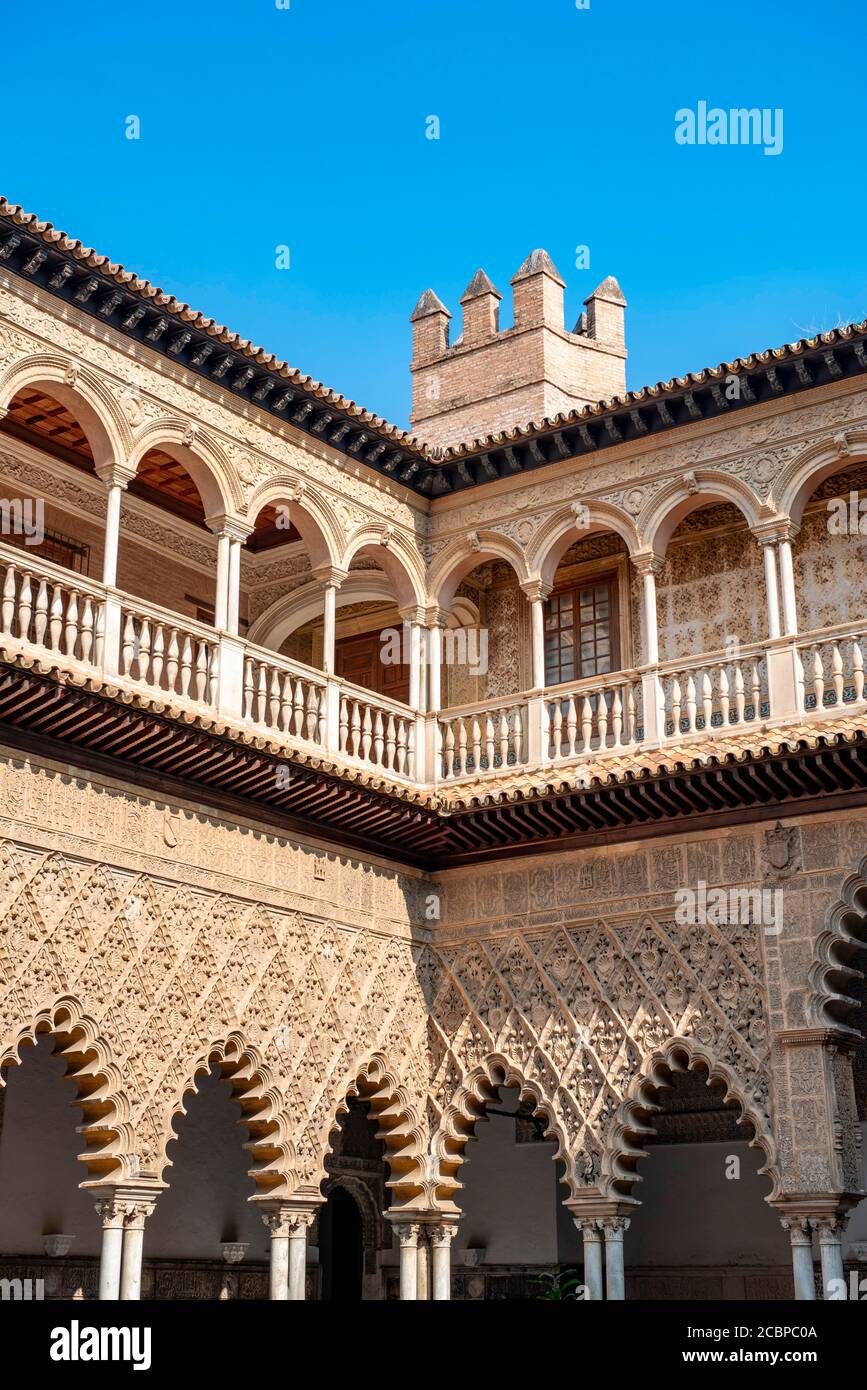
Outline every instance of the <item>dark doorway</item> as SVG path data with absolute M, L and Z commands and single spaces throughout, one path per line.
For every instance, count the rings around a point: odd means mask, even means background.
M 353 1197 L 343 1187 L 337 1186 L 332 1189 L 320 1216 L 320 1259 L 322 1267 L 322 1299 L 326 1301 L 361 1301 L 364 1256 L 363 1231 L 360 1211 Z

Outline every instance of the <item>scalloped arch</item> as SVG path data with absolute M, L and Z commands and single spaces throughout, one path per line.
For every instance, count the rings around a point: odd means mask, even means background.
M 636 1164 L 648 1154 L 641 1141 L 654 1132 L 649 1119 L 658 1108 L 657 1097 L 674 1071 L 708 1072 L 708 1084 L 723 1084 L 725 1088 L 725 1104 L 736 1102 L 741 1109 L 739 1123 L 750 1123 L 755 1131 L 749 1146 L 761 1148 L 766 1159 L 759 1173 L 769 1177 L 773 1186 L 768 1201 L 778 1195 L 780 1176 L 777 1166 L 776 1147 L 767 1118 L 739 1085 L 730 1068 L 716 1059 L 708 1050 L 689 1038 L 678 1035 L 644 1059 L 640 1070 L 631 1081 L 607 1136 L 602 1158 L 599 1187 L 606 1197 L 620 1199 L 631 1196 L 633 1184 L 642 1180 L 636 1171 Z
M 348 1113 L 348 1098 L 358 1096 L 370 1103 L 372 1117 L 378 1123 L 377 1137 L 384 1145 L 391 1174 L 387 1185 L 392 1193 L 392 1204 L 396 1206 L 418 1206 L 429 1194 L 432 1186 L 426 1169 L 423 1121 L 418 1108 L 411 1100 L 405 1088 L 390 1069 L 382 1053 L 374 1053 L 344 1086 L 318 1142 L 318 1151 L 321 1156 L 315 1182 L 317 1187 L 328 1177 L 324 1162 L 333 1149 L 333 1141 L 341 1115 Z
M 824 929 L 817 939 L 814 960 L 808 975 L 809 996 L 807 1004 L 807 1018 L 813 1025 L 848 1028 L 857 1033 L 849 1020 L 860 1001 L 847 993 L 848 986 L 855 980 L 862 977 L 864 972 L 856 962 L 867 965 L 867 854 L 856 871 L 844 880 L 837 900 L 827 911 Z
M 39 353 L 12 363 L 0 375 L 0 410 L 6 409 L 19 391 L 29 386 L 42 386 L 74 415 L 87 437 L 97 470 L 116 464 L 126 464 L 132 440 L 129 424 L 100 375 L 56 353 Z
M 553 1158 L 565 1165 L 565 1181 L 574 1197 L 578 1191 L 566 1137 L 556 1117 L 554 1097 L 546 1095 L 539 1083 L 528 1078 L 523 1069 L 500 1053 L 491 1053 L 469 1072 L 445 1109 L 438 1129 L 431 1142 L 431 1152 L 436 1182 L 433 1196 L 438 1207 L 452 1209 L 457 1205 L 455 1198 L 462 1185 L 458 1176 L 460 1167 L 467 1161 L 465 1154 L 466 1146 L 474 1136 L 475 1123 L 482 1117 L 485 1105 L 493 1099 L 501 1086 L 518 1087 L 521 1100 L 529 1099 L 534 1107 L 533 1113 L 546 1119 L 546 1135 L 556 1142 L 557 1148 Z
M 130 1122 L 130 1104 L 123 1087 L 121 1072 L 113 1060 L 110 1046 L 100 1034 L 96 1024 L 83 1010 L 75 996 L 65 995 L 36 1012 L 29 1023 L 19 1027 L 13 1038 L 0 1054 L 0 1085 L 4 1084 L 2 1074 L 6 1066 L 22 1064 L 21 1047 L 34 1044 L 39 1034 L 50 1033 L 55 1041 L 54 1051 L 67 1065 L 66 1077 L 75 1083 L 77 1094 L 76 1104 L 82 1108 L 83 1122 L 77 1131 L 84 1136 L 87 1147 L 77 1158 L 86 1165 L 89 1179 L 120 1181 L 136 1177 L 139 1171 L 134 1130 Z
M 256 1048 L 246 1042 L 239 1032 L 231 1032 L 225 1038 L 214 1042 L 200 1054 L 168 1111 L 155 1118 L 162 1140 L 158 1177 L 173 1164 L 166 1151 L 169 1143 L 184 1139 L 172 1127 L 177 1116 L 186 1114 L 185 1097 L 198 1091 L 197 1078 L 208 1073 L 216 1066 L 222 1079 L 230 1083 L 234 1100 L 239 1102 L 242 1114 L 238 1123 L 247 1126 L 248 1138 L 242 1147 L 251 1154 L 254 1166 L 248 1171 L 258 1190 L 258 1195 L 280 1195 L 289 1190 L 296 1156 L 288 1138 L 289 1126 L 282 1098 Z

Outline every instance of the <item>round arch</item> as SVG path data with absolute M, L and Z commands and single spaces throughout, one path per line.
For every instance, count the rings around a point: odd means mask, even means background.
M 407 544 L 403 536 L 380 526 L 365 525 L 353 533 L 346 545 L 340 563 L 342 568 L 348 571 L 353 559 L 364 555 L 374 559 L 388 577 L 393 587 L 393 596 L 399 608 L 422 605 L 425 600 L 425 591 L 423 566 L 417 551 Z
M 36 1044 L 38 1035 L 46 1033 L 53 1035 L 56 1055 L 60 1055 L 67 1066 L 67 1078 L 75 1084 L 78 1104 L 83 1114 L 82 1132 L 87 1148 L 78 1157 L 86 1166 L 90 1181 L 121 1181 L 138 1176 L 139 1166 L 128 1098 L 123 1088 L 120 1070 L 112 1060 L 110 1047 L 98 1032 L 96 1024 L 84 1013 L 78 1000 L 71 996 L 63 996 L 54 1003 L 39 1010 L 28 1024 L 19 1027 L 13 1039 L 0 1055 L 0 1085 L 4 1084 L 2 1074 L 6 1066 L 22 1064 L 21 1048 Z
M 665 555 L 670 538 L 683 519 L 694 510 L 720 502 L 728 502 L 735 506 L 751 528 L 757 525 L 766 512 L 761 500 L 748 485 L 731 475 L 708 469 L 698 469 L 686 479 L 682 478 L 671 481 L 651 501 L 638 520 L 638 530 L 645 546 L 661 557 Z
M 670 1039 L 663 1047 L 645 1058 L 639 1071 L 633 1078 L 610 1127 L 603 1149 L 598 1187 L 605 1196 L 617 1200 L 633 1200 L 632 1187 L 642 1180 L 636 1170 L 638 1162 L 648 1155 L 643 1140 L 653 1132 L 652 1117 L 657 1109 L 660 1091 L 666 1087 L 673 1072 L 680 1071 L 706 1072 L 708 1085 L 725 1086 L 724 1104 L 738 1105 L 740 1112 L 738 1123 L 751 1123 L 754 1132 L 749 1146 L 761 1148 L 766 1160 L 758 1173 L 768 1176 L 773 1186 L 767 1200 L 771 1202 L 779 1193 L 780 1177 L 776 1161 L 776 1148 L 767 1117 L 757 1108 L 752 1098 L 740 1085 L 730 1069 L 691 1039 L 680 1036 Z
M 433 562 L 428 578 L 429 602 L 447 610 L 451 608 L 457 589 L 464 578 L 479 565 L 495 560 L 503 560 L 513 568 L 520 584 L 526 583 L 530 576 L 523 550 L 514 540 L 496 531 L 483 530 L 456 538 L 443 549 Z
M 300 627 L 322 615 L 323 603 L 322 585 L 316 580 L 312 580 L 278 599 L 255 620 L 249 631 L 249 641 L 278 652 L 290 635 Z M 351 572 L 336 593 L 336 608 L 366 602 L 395 603 L 394 588 L 385 572 L 363 570 Z
M 838 472 L 867 462 L 867 431 L 853 431 L 851 435 L 841 435 L 811 445 L 784 467 L 776 484 L 777 501 L 782 514 L 788 515 L 796 525 L 800 525 L 807 502 L 819 486 L 828 478 Z
M 190 475 L 200 495 L 206 517 L 225 515 L 239 517 L 243 506 L 241 490 L 223 450 L 204 433 L 196 432 L 191 441 L 189 423 L 179 419 L 151 421 L 137 433 L 130 449 L 129 468 L 137 472 L 143 458 L 151 449 L 159 449 L 177 461 Z
M 575 504 L 559 510 L 540 525 L 530 543 L 528 554 L 528 568 L 533 578 L 539 578 L 545 584 L 553 584 L 556 571 L 562 557 L 575 542 L 605 531 L 612 531 L 622 539 L 630 555 L 639 550 L 639 537 L 633 519 L 626 513 L 611 504 L 603 502 L 590 502 L 586 504 Z
M 0 412 L 5 411 L 18 393 L 27 387 L 42 388 L 73 414 L 84 432 L 92 453 L 96 471 L 125 464 L 131 445 L 131 432 L 127 421 L 114 398 L 99 375 L 86 368 L 81 368 L 56 354 L 44 353 L 13 363 L 0 373 Z
M 292 524 L 301 536 L 312 568 L 316 569 L 322 566 L 338 567 L 344 536 L 336 515 L 328 500 L 316 489 L 290 475 L 269 479 L 254 489 L 247 508 L 246 519 L 251 527 L 265 507 L 286 507 Z

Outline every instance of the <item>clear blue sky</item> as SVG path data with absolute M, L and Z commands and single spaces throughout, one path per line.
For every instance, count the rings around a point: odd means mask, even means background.
M 4 117 L 0 131 L 0 191 L 321 380 L 402 425 L 409 411 L 409 313 L 422 290 L 431 284 L 459 321 L 458 297 L 480 264 L 504 293 L 503 325 L 511 321 L 508 280 L 533 246 L 547 247 L 567 283 L 567 327 L 571 327 L 586 296 L 607 273 L 617 275 L 628 300 L 629 385 L 635 387 L 867 315 L 867 188 L 864 122 L 867 10 L 863 0 L 759 0 L 733 7 L 594 0 L 582 11 L 570 0 L 293 0 L 285 11 L 272 0 L 167 0 L 97 6 L 90 16 L 60 0 L 46 0 L 35 12 L 17 4 L 2 17 Z M 674 141 L 675 110 L 708 105 L 783 108 L 785 148 L 776 158 L 755 147 L 680 146 Z M 291 270 L 275 270 L 275 246 L 290 246 Z M 575 247 L 590 246 L 590 269 L 575 269 Z M 141 140 L 124 137 L 128 115 L 141 118 Z M 424 138 L 429 115 L 441 118 L 440 141 Z

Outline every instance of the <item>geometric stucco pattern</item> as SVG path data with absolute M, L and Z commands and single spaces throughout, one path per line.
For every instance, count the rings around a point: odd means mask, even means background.
M 547 1118 L 573 1192 L 618 1183 L 616 1136 L 629 1133 L 628 1106 L 674 1040 L 725 1086 L 754 1124 L 766 1153 L 771 1153 L 765 1014 L 757 927 L 687 928 L 645 914 L 632 920 L 513 934 L 440 950 L 207 891 L 8 843 L 0 844 L 0 1059 L 10 1060 L 40 1021 L 56 1028 L 85 1112 L 86 1161 L 93 1175 L 161 1176 L 173 1122 L 198 1074 L 215 1060 L 236 1089 L 247 1120 L 256 1181 L 262 1191 L 317 1189 L 332 1132 L 348 1093 L 360 1091 L 371 1100 L 389 1151 L 396 1200 L 411 1205 L 449 1199 L 481 1090 L 509 1075 Z
M 41 1024 L 55 1027 L 83 1103 L 88 1166 L 94 1175 L 160 1176 L 173 1120 L 199 1073 L 215 1059 L 236 1088 L 250 1128 L 256 1180 L 263 1190 L 318 1185 L 329 1137 L 348 1089 L 355 1089 L 358 1076 L 367 1093 L 377 1096 L 387 1086 L 398 1092 L 408 1115 L 422 1109 L 427 1080 L 423 1045 L 426 1021 L 416 980 L 418 950 L 411 943 L 339 928 L 335 923 L 121 871 L 3 843 L 0 851 L 0 1061 L 14 1059 L 21 1042 Z M 393 1151 L 407 1143 L 400 1125 L 390 1137 Z M 380 1058 L 400 1058 L 399 1073 L 390 1073 Z
M 520 1085 L 546 1117 L 574 1196 L 587 1189 L 616 1191 L 627 1175 L 618 1165 L 618 1144 L 628 1153 L 629 1109 L 679 1039 L 678 1054 L 727 1086 L 728 1095 L 751 1120 L 768 1159 L 773 1156 L 767 1064 L 768 1038 L 758 927 L 744 924 L 690 927 L 644 914 L 629 920 L 516 933 L 439 951 L 431 1028 L 436 1035 L 432 1097 L 444 1120 L 438 1147 L 446 1166 L 457 1168 L 467 1129 L 489 1084 L 507 1078 Z M 493 1075 L 489 1058 L 501 1059 Z

